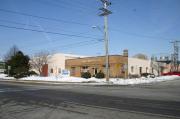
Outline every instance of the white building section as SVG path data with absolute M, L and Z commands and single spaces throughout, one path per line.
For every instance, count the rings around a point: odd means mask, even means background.
M 58 53 L 56 54 L 50 55 L 48 61 L 48 76 L 56 76 L 61 75 L 65 74 L 63 75 L 68 75 L 68 72 L 70 72 L 65 69 L 65 60 L 68 59 L 82 58 L 86 56 L 75 55 L 69 54 Z
M 128 58 L 128 74 L 131 75 L 135 75 L 139 76 L 143 73 L 152 73 L 153 72 L 151 66 L 151 61 L 149 60 L 134 58 Z

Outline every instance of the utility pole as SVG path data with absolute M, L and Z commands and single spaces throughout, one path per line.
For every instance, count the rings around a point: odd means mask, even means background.
M 108 40 L 108 15 L 113 13 L 106 8 L 110 5 L 112 5 L 110 4 L 112 3 L 107 0 L 101 0 L 101 1 L 103 4 L 103 8 L 98 9 L 102 11 L 102 13 L 98 16 L 104 16 L 104 35 L 105 49 L 105 57 L 106 71 L 106 81 L 109 81 L 109 55 Z
M 11 66 L 8 66 L 8 76 L 10 76 L 10 74 Z
M 169 42 L 173 44 L 174 53 L 171 55 L 171 71 L 172 71 L 175 72 L 173 71 L 178 72 L 179 62 L 178 63 L 179 55 L 179 48 L 178 44 L 180 41 L 172 41 L 174 42 Z

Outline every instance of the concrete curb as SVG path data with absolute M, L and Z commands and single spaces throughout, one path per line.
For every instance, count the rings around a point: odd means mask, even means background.
M 0 82 L 8 82 L 15 83 L 19 83 L 24 84 L 22 83 L 33 84 L 44 84 L 48 85 L 46 84 L 53 85 L 85 85 L 83 86 L 88 85 L 112 85 L 114 84 L 106 83 L 96 83 L 88 82 L 90 83 L 86 82 L 65 82 L 51 81 L 44 81 L 30 80 L 22 80 L 14 79 L 16 80 L 8 79 L 1 79 Z

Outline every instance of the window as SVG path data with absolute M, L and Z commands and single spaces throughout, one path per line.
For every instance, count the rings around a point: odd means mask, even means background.
M 131 67 L 131 71 L 133 74 L 134 70 L 134 67 L 132 65 Z
M 154 69 L 152 67 L 152 73 L 154 73 Z
M 142 67 L 139 67 L 139 74 L 142 74 Z
M 146 73 L 148 73 L 148 67 L 146 67 Z
M 94 74 L 96 75 L 98 72 L 97 68 L 94 68 Z
M 51 67 L 50 73 L 53 73 L 53 69 Z
M 82 66 L 81 72 L 88 72 L 89 70 L 88 71 L 88 66 Z
M 75 67 L 71 67 L 71 73 L 70 71 L 71 75 L 75 75 L 75 70 L 76 68 Z
M 58 69 L 59 74 L 61 74 L 61 68 Z

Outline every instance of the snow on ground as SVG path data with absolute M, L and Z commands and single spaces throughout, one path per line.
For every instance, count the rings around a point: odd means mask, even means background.
M 45 77 L 33 76 L 29 76 L 31 77 L 27 77 L 19 79 L 17 80 L 26 81 L 24 80 L 33 81 L 47 81 L 60 82 L 67 83 L 65 82 L 70 83 L 86 83 L 100 85 L 107 84 L 106 80 L 104 79 L 99 79 L 93 78 L 87 79 L 76 77 L 60 76 L 54 77 L 56 76 Z M 153 83 L 165 81 L 171 80 L 180 79 L 180 77 L 178 76 L 159 76 L 161 77 L 151 78 L 141 78 L 125 79 L 115 78 L 111 78 L 109 82 L 110 84 L 119 85 L 132 85 L 136 84 Z M 6 75 L 4 74 L 0 74 L 0 78 L 3 79 L 15 79 L 12 77 L 6 77 Z
M 7 77 L 7 75 L 5 74 L 0 74 L 0 79 L 16 79 L 13 77 Z
M 83 83 L 94 83 L 105 84 L 106 82 L 106 80 L 105 79 L 101 79 L 91 78 L 87 79 L 75 77 L 52 77 L 54 76 L 48 77 L 44 77 L 30 76 L 32 77 L 28 77 L 20 79 L 21 80 L 32 80 L 49 81 L 66 82 Z M 172 80 L 180 78 L 179 76 L 160 76 L 162 77 L 150 78 L 142 78 L 128 79 L 124 79 L 114 78 L 110 79 L 110 83 L 112 84 L 121 85 L 131 85 L 136 84 L 149 83 L 160 82 L 165 81 Z
M 29 77 L 22 78 L 19 80 L 28 80 L 43 81 L 47 81 L 62 82 L 66 82 L 71 83 L 69 82 L 78 83 L 102 83 L 107 81 L 105 79 L 101 79 L 91 78 L 88 79 L 77 77 L 61 76 L 56 76 L 58 77 L 54 76 L 44 77 L 34 76 Z
M 127 79 L 111 79 L 112 83 L 118 85 L 131 85 L 138 84 L 153 83 L 167 81 L 171 80 L 180 79 L 180 77 L 178 76 L 174 76 L 176 75 L 172 76 L 163 76 L 152 78 L 143 78 L 145 77 L 141 78 Z

